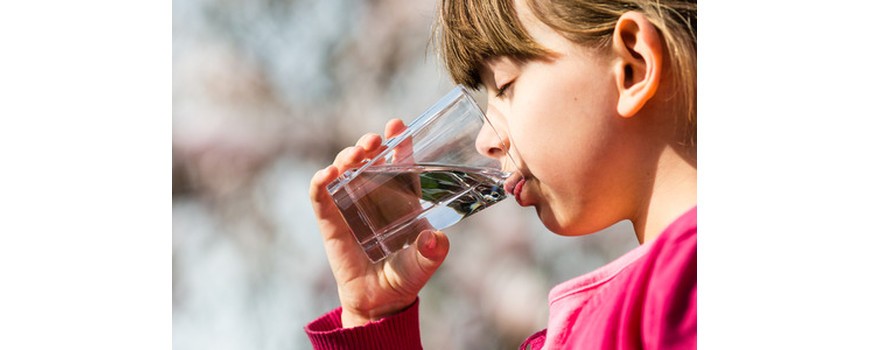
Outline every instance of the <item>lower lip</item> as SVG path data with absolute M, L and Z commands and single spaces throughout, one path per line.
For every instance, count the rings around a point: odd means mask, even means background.
M 515 186 L 513 192 L 514 197 L 520 206 L 524 206 L 524 204 L 521 197 L 522 197 L 522 193 L 526 180 L 522 178 Z

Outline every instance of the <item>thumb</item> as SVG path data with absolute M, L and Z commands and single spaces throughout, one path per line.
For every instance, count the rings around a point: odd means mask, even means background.
M 421 270 L 427 275 L 431 275 L 439 267 L 446 257 L 449 249 L 449 241 L 446 235 L 440 231 L 424 230 L 418 237 L 416 241 L 416 260 Z

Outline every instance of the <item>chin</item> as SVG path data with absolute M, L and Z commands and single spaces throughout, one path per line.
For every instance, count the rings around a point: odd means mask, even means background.
M 570 230 L 569 227 L 560 222 L 549 208 L 536 207 L 538 216 L 541 221 L 548 230 L 556 234 L 564 236 L 573 236 L 578 234 Z
M 581 236 L 598 232 L 598 230 L 594 230 L 586 229 L 576 221 L 576 218 L 570 218 L 574 220 L 562 218 L 560 221 L 549 208 L 540 207 L 536 207 L 538 216 L 541 221 L 548 230 L 561 236 Z

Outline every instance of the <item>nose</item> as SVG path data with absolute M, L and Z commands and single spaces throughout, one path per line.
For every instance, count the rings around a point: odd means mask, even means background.
M 489 110 L 487 110 L 487 118 L 489 121 L 482 127 L 477 136 L 475 145 L 478 152 L 485 156 L 499 160 L 506 155 L 510 146 L 510 142 L 507 136 L 507 132 L 502 129 L 498 130 L 498 126 L 493 119 Z

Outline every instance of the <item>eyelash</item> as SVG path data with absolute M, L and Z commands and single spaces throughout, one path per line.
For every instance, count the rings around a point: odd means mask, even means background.
M 512 81 L 505 84 L 500 88 L 498 88 L 498 89 L 495 96 L 499 98 L 503 97 L 503 96 L 507 89 L 511 87 L 513 83 L 513 81 Z

